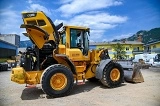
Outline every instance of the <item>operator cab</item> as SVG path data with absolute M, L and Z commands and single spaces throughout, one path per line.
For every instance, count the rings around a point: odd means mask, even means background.
M 89 40 L 88 38 L 90 33 L 89 31 L 89 27 L 88 29 L 84 28 L 79 28 L 75 26 L 64 26 L 70 30 L 68 30 L 69 32 L 70 37 L 68 37 L 68 41 L 70 41 L 69 45 L 68 43 L 66 44 L 66 33 L 63 33 L 61 36 L 62 44 L 66 45 L 66 47 L 67 49 L 69 46 L 70 43 L 70 47 L 72 49 L 77 48 L 81 50 L 83 54 L 83 55 L 87 56 L 88 55 L 89 45 Z M 65 32 L 67 32 L 66 30 Z

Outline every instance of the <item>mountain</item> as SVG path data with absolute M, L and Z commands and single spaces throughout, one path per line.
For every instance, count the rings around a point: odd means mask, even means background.
M 153 42 L 160 41 L 160 28 L 154 28 L 148 31 L 146 30 L 141 30 L 139 31 L 135 34 L 130 37 L 129 37 L 125 39 L 129 41 L 133 41 L 137 40 L 137 39 L 140 34 L 142 38 L 142 42 L 145 44 Z M 112 41 L 121 41 L 122 39 L 119 40 L 115 39 L 115 40 Z
M 20 48 L 25 48 L 30 46 L 31 48 L 33 44 L 30 40 L 25 40 L 27 41 L 20 41 Z
M 148 31 L 144 30 L 142 30 L 138 31 L 137 33 L 132 36 L 128 38 L 127 39 L 127 40 L 132 41 L 137 40 L 138 35 L 141 35 L 142 39 L 142 42 L 145 44 L 153 42 L 160 41 L 160 28 L 155 28 Z

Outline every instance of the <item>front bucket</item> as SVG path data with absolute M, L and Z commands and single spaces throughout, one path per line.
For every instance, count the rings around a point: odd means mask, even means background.
M 145 82 L 144 81 L 144 79 L 142 74 L 140 70 L 141 66 L 140 64 L 135 64 L 133 70 L 134 71 L 124 71 L 124 78 L 126 82 L 139 83 Z

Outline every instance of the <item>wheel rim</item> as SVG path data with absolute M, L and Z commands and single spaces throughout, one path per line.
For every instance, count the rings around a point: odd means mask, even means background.
M 51 87 L 55 90 L 61 90 L 65 88 L 67 84 L 67 77 L 62 73 L 57 73 L 55 74 L 51 77 L 50 82 Z
M 117 68 L 113 68 L 115 69 L 112 69 L 110 73 L 110 77 L 112 81 L 118 81 L 120 77 L 120 72 Z

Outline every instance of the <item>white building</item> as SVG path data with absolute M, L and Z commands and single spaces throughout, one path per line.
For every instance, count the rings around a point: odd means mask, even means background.
M 20 44 L 20 36 L 16 34 L 0 34 L 0 39 L 7 42 L 17 46 L 18 48 Z

